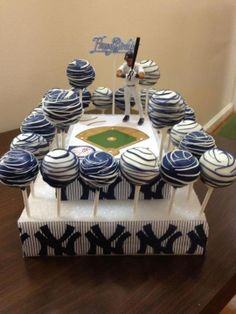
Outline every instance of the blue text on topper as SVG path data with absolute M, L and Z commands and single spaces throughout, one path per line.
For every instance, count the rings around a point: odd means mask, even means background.
M 119 37 L 113 37 L 111 43 L 108 43 L 104 42 L 104 39 L 108 36 L 97 36 L 93 38 L 93 42 L 95 43 L 94 48 L 93 50 L 90 50 L 90 53 L 103 53 L 107 56 L 109 56 L 111 54 L 120 53 L 124 53 L 126 52 L 134 49 L 135 42 L 133 39 L 129 39 L 127 42 L 123 42 L 121 38 Z

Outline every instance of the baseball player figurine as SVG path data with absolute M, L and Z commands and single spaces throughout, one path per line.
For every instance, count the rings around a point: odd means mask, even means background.
M 133 95 L 135 102 L 135 103 L 138 107 L 139 113 L 140 119 L 139 117 L 138 125 L 142 125 L 144 122 L 144 117 L 143 110 L 141 102 L 140 97 L 136 88 L 136 86 L 139 80 L 144 78 L 144 71 L 142 67 L 137 63 L 134 61 L 135 57 L 133 52 L 127 52 L 124 59 L 126 62 L 121 65 L 118 69 L 116 75 L 118 77 L 125 78 L 126 80 L 126 84 L 124 88 L 125 108 L 125 115 L 123 119 L 123 123 L 129 121 L 130 115 L 130 99 Z

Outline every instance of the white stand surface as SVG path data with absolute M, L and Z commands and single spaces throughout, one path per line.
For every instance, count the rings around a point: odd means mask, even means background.
M 112 200 L 100 200 L 98 206 L 96 217 L 92 217 L 93 201 L 61 201 L 60 217 L 57 216 L 57 201 L 55 195 L 55 189 L 49 187 L 39 176 L 35 184 L 35 196 L 29 196 L 30 217 L 27 217 L 25 208 L 18 221 L 24 257 L 35 256 L 102 255 L 141 255 L 145 254 L 170 255 L 203 255 L 205 251 L 208 234 L 208 225 L 204 214 L 200 214 L 201 207 L 195 192 L 191 193 L 191 198 L 187 201 L 188 188 L 177 189 L 172 211 L 168 215 L 169 199 L 155 200 L 141 200 L 134 216 L 133 211 L 133 200 L 120 201 Z M 103 235 L 101 239 L 95 234 L 97 227 Z M 145 228 L 151 229 L 151 233 L 146 233 Z M 113 238 L 119 229 L 121 233 Z M 204 238 L 198 243 L 199 236 Z M 65 236 L 68 231 L 69 235 Z M 200 229 L 200 236 L 198 230 Z

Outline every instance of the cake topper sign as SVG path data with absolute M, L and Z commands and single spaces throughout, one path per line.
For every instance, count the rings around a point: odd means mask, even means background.
M 94 46 L 93 50 L 90 50 L 90 53 L 103 53 L 107 56 L 111 55 L 109 54 L 124 53 L 134 49 L 135 40 L 134 42 L 134 40 L 130 38 L 127 42 L 125 42 L 119 37 L 113 37 L 110 43 L 109 42 L 105 42 L 105 38 L 107 38 L 107 36 L 97 36 L 93 38 Z

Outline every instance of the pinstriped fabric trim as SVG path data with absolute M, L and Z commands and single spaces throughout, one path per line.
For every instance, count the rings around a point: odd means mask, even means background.
M 31 222 L 18 222 L 18 227 L 21 228 L 21 234 L 27 233 L 29 236 L 22 245 L 24 256 L 39 256 L 39 252 L 41 247 L 40 243 L 35 236 L 36 232 L 42 232 L 41 227 L 47 225 L 51 233 L 55 239 L 60 239 L 65 232 L 67 225 L 68 225 L 74 228 L 73 234 L 77 232 L 81 235 L 74 242 L 74 247 L 75 255 L 87 255 L 91 244 L 86 236 L 87 231 L 92 231 L 91 227 L 98 225 L 103 235 L 108 239 L 113 235 L 118 225 L 124 227 L 124 232 L 129 232 L 130 236 L 124 241 L 123 248 L 124 255 L 139 255 L 138 251 L 140 247 L 140 240 L 137 235 L 137 232 L 144 231 L 144 226 L 151 225 L 152 230 L 158 239 L 162 237 L 166 232 L 171 224 L 177 229 L 172 233 L 181 232 L 181 235 L 175 240 L 172 248 L 174 253 L 169 255 L 189 255 L 187 252 L 191 245 L 191 241 L 188 235 L 189 231 L 196 231 L 197 226 L 202 225 L 206 238 L 208 238 L 209 228 L 206 220 L 187 220 L 183 221 L 173 220 L 167 220 L 163 221 L 117 221 L 111 222 L 79 221 Z M 190 255 L 200 255 L 204 254 L 204 248 L 197 244 L 196 250 Z M 154 255 L 152 246 L 147 246 L 144 255 Z M 54 248 L 47 246 L 47 256 L 55 256 Z M 102 247 L 96 246 L 96 255 L 103 255 L 104 253 Z M 166 238 L 161 244 L 164 248 L 167 243 L 168 238 Z M 67 245 L 67 239 L 61 243 L 63 247 Z M 110 245 L 115 246 L 117 240 L 113 240 Z M 162 252 L 161 251 L 159 255 L 168 255 Z
M 115 185 L 114 190 L 113 189 L 115 199 L 120 200 L 128 200 L 129 198 L 132 194 L 132 186 L 128 183 L 126 179 L 120 175 L 118 180 L 122 180 L 117 184 Z M 67 200 L 76 201 L 76 200 L 80 200 L 82 195 L 83 195 L 83 187 L 80 182 L 80 181 L 77 180 L 67 186 L 66 189 L 66 194 Z M 161 195 L 156 192 L 159 190 L 159 182 L 154 184 L 146 185 L 146 187 L 149 187 L 150 191 L 156 197 L 152 197 L 157 199 L 162 198 L 166 199 L 170 197 L 170 187 L 168 184 L 164 184 L 162 188 L 161 189 Z M 89 189 L 88 195 L 86 199 L 91 200 L 95 199 L 94 198 L 94 194 L 93 190 Z M 144 200 L 145 196 L 141 187 L 140 196 L 140 200 Z M 109 187 L 110 186 L 107 186 L 102 189 L 105 194 L 108 193 Z

